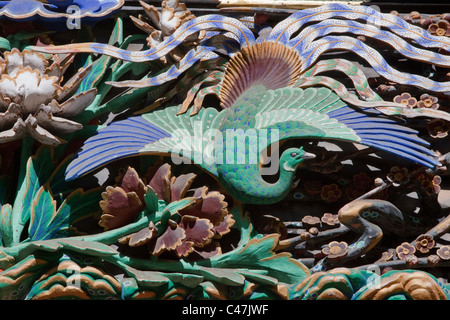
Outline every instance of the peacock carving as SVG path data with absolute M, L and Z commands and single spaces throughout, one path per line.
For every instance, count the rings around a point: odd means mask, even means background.
M 435 92 L 450 92 L 450 82 L 439 82 L 423 76 L 401 72 L 391 67 L 379 52 L 356 37 L 361 36 L 374 38 L 396 49 L 397 53 L 407 58 L 442 67 L 450 67 L 450 57 L 436 50 L 450 51 L 450 40 L 444 37 L 434 36 L 424 30 L 409 24 L 394 15 L 382 14 L 369 7 L 340 4 L 330 4 L 316 8 L 299 11 L 272 27 L 262 27 L 256 32 L 237 19 L 220 15 L 205 15 L 188 21 L 157 46 L 145 51 L 134 52 L 99 43 L 85 43 L 33 49 L 50 53 L 93 52 L 129 61 L 141 62 L 159 59 L 175 48 L 191 35 L 205 30 L 205 36 L 178 63 L 156 76 L 144 79 L 110 83 L 115 86 L 147 87 L 159 85 L 180 77 L 185 71 L 206 61 L 226 59 L 214 90 L 220 101 L 220 108 L 194 106 L 191 113 L 180 112 L 180 105 L 170 106 L 115 122 L 99 130 L 97 134 L 86 141 L 82 149 L 67 168 L 66 179 L 72 180 L 118 159 L 145 154 L 180 156 L 191 161 L 213 176 L 233 198 L 243 203 L 258 204 L 270 204 L 279 202 L 289 193 L 298 167 L 314 158 L 306 146 L 284 150 L 279 157 L 277 166 L 278 182 L 268 182 L 262 175 L 260 156 L 270 148 L 273 154 L 278 143 L 289 139 L 314 140 L 336 140 L 359 144 L 396 155 L 406 161 L 433 168 L 439 165 L 436 154 L 428 148 L 428 143 L 419 137 L 416 131 L 405 126 L 391 115 L 408 117 L 425 116 L 448 119 L 448 114 L 438 110 L 410 109 L 399 103 L 384 101 L 368 86 L 366 77 L 349 61 L 342 59 L 324 59 L 324 53 L 336 50 L 349 51 L 359 56 L 384 78 L 403 85 L 409 85 Z M 345 74 L 355 85 L 356 93 L 350 93 L 341 82 L 320 74 L 332 69 Z

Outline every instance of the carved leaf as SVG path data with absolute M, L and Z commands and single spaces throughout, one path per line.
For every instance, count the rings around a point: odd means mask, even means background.
M 111 256 L 119 253 L 117 251 L 109 246 L 99 242 L 89 241 L 84 241 L 71 238 L 67 238 L 63 239 L 54 240 L 61 244 L 62 244 L 65 249 L 72 250 L 84 254 L 98 256 Z
M 163 275 L 158 272 L 152 271 L 147 271 L 139 270 L 129 266 L 125 265 L 124 264 L 124 268 L 127 272 L 129 274 L 140 284 L 143 285 L 157 286 L 165 284 L 169 282 L 169 279 Z
M 42 181 L 47 181 L 51 173 L 54 164 L 53 159 L 53 149 L 48 147 L 43 147 L 38 150 L 36 155 L 28 158 L 25 182 L 19 190 L 16 196 L 16 199 L 14 203 L 14 209 L 21 213 L 20 217 L 12 218 L 13 229 L 17 229 L 17 225 L 20 224 L 25 225 L 30 216 L 33 201 L 43 184 Z
M 83 92 L 88 90 L 97 86 L 97 85 L 107 73 L 105 72 L 113 59 L 107 55 L 103 55 L 93 63 L 90 71 L 86 77 L 84 77 L 77 92 Z M 108 42 L 109 45 L 120 45 L 123 40 L 123 30 L 122 19 L 118 18 L 115 25 L 112 33 Z
M 6 204 L 1 207 L 0 214 L 1 217 L 0 222 L 0 245 L 5 246 L 9 246 L 13 243 L 13 239 L 12 220 L 11 222 L 12 214 L 12 207 L 10 204 Z
M 228 285 L 234 286 L 239 285 L 243 285 L 245 281 L 245 277 L 239 273 L 232 269 L 203 267 L 202 265 L 201 269 L 201 273 L 205 278 L 210 280 L 215 281 Z
M 29 233 L 30 239 L 35 240 L 44 240 L 49 238 L 47 232 L 49 225 L 54 217 L 56 212 L 56 203 L 53 199 L 48 189 L 44 187 L 40 188 L 35 200 L 33 200 L 30 218 Z
M 93 189 L 85 192 L 80 188 L 74 191 L 70 194 L 66 198 L 59 208 L 58 207 L 57 215 L 68 216 L 70 217 L 70 222 L 72 223 L 100 211 L 99 202 L 100 197 L 101 199 L 101 188 Z
M 95 189 L 85 193 L 81 188 L 76 190 L 70 194 L 56 211 L 56 202 L 49 190 L 48 184 L 40 188 L 32 206 L 29 233 L 30 239 L 35 240 L 40 240 L 53 239 L 61 237 L 73 235 L 75 231 L 72 227 L 73 223 L 80 219 L 84 218 L 99 211 L 98 201 L 100 197 L 100 189 Z
M 158 209 L 158 197 L 156 193 L 150 188 L 148 188 L 147 192 L 144 196 L 144 199 L 146 210 L 153 213 L 154 211 L 155 213 Z
M 240 251 L 216 257 L 209 260 L 209 266 L 216 268 L 226 267 L 229 268 L 244 268 L 266 270 L 266 275 L 277 279 L 281 282 L 288 283 L 295 283 L 304 280 L 310 273 L 307 267 L 292 258 L 290 254 L 286 252 L 280 253 L 274 253 L 274 249 L 278 243 L 279 235 L 274 234 L 262 237 L 261 239 L 251 239 Z

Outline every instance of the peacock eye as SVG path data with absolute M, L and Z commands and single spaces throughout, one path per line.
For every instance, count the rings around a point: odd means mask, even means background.
M 292 157 L 296 157 L 297 155 L 298 154 L 294 152 L 292 153 L 291 154 Z

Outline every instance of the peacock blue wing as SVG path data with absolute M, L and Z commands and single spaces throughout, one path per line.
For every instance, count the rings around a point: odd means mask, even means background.
M 75 160 L 70 163 L 66 171 L 66 179 L 69 180 L 75 179 L 86 173 L 94 170 L 107 163 L 123 158 L 136 155 L 148 144 L 158 140 L 171 137 L 171 135 L 163 130 L 150 124 L 143 117 L 139 116 L 116 122 L 100 130 L 98 134 L 88 139 Z
M 180 106 L 172 106 L 155 112 L 115 122 L 99 130 L 97 134 L 87 140 L 75 159 L 71 162 L 66 170 L 66 180 L 72 180 L 97 169 L 113 161 L 133 156 L 146 154 L 163 155 L 178 155 L 186 161 L 193 162 L 208 172 L 215 175 L 216 171 L 213 160 L 209 159 L 205 151 L 210 143 L 215 132 L 214 127 L 220 126 L 221 116 L 217 110 L 213 108 L 202 109 L 196 116 L 190 116 L 186 114 L 177 116 L 176 113 Z

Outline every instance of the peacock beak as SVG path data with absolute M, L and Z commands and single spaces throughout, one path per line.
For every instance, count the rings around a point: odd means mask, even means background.
M 311 153 L 305 152 L 302 157 L 303 160 L 313 159 L 316 158 L 316 155 Z

